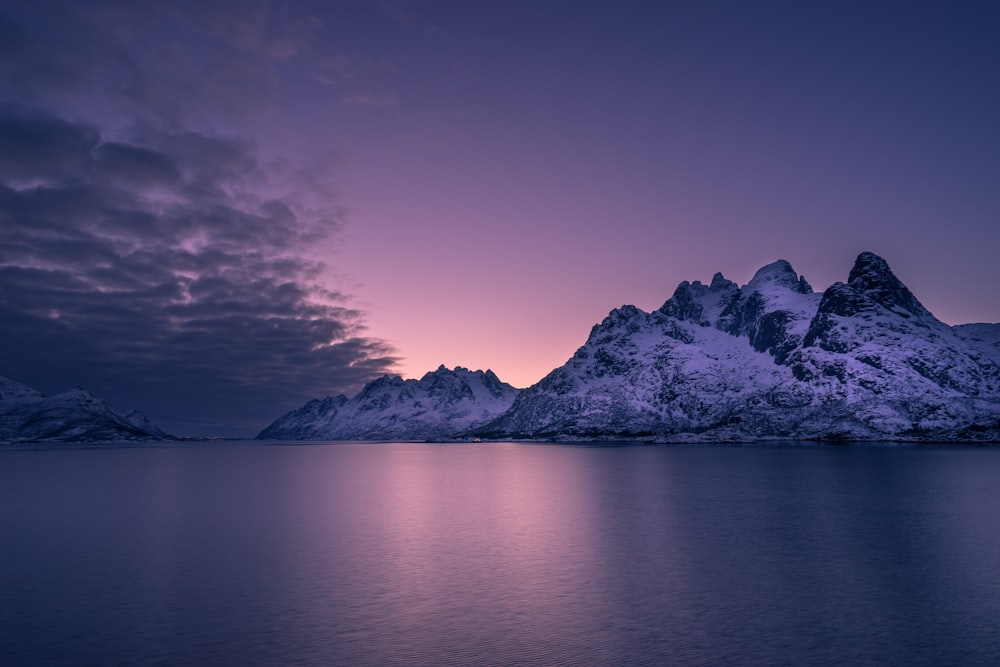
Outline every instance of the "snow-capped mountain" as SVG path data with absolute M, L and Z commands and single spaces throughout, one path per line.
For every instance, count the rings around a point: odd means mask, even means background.
M 836 283 L 820 295 L 784 259 L 764 267 L 742 288 L 717 273 L 709 285 L 684 282 L 661 308 L 651 314 L 629 305 L 615 310 L 593 330 L 585 343 L 568 362 L 519 395 L 509 411 L 477 431 L 486 437 L 599 438 L 638 437 L 666 440 L 845 439 L 1000 440 L 1000 325 L 949 326 L 936 319 L 896 277 L 883 259 L 867 251 L 858 257 L 846 283 Z
M 126 415 L 116 410 L 94 395 L 78 387 L 72 390 L 48 397 L 29 387 L 0 376 L 0 442 L 65 441 L 105 441 L 162 439 L 171 437 L 153 425 L 144 415 L 134 411 Z
M 257 436 L 261 439 L 332 440 L 368 440 L 401 439 L 406 440 L 449 439 L 488 422 L 504 412 L 511 406 L 519 390 L 499 380 L 493 372 L 456 367 L 453 371 L 441 366 L 435 371 L 429 372 L 418 380 L 386 375 L 367 384 L 360 393 L 350 399 L 343 395 L 310 401 L 306 405 L 279 418 Z

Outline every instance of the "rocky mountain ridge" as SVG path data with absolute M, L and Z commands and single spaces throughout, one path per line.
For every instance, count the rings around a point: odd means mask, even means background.
M 509 409 L 519 390 L 502 381 L 490 370 L 471 371 L 460 366 L 450 370 L 442 366 L 417 380 L 387 375 L 368 383 L 355 397 L 349 399 L 343 395 L 314 400 L 282 416 L 256 436 L 261 439 L 327 440 L 401 440 L 452 439 L 488 422 Z
M 79 387 L 48 397 L 28 386 L 0 376 L 0 442 L 84 442 L 167 439 L 171 437 L 155 426 L 143 415 L 135 411 L 125 414 L 115 409 L 98 397 Z
M 683 282 L 661 308 L 649 314 L 631 305 L 616 309 L 599 325 L 569 361 L 520 394 L 509 411 L 476 432 L 485 437 L 542 438 L 639 438 L 666 441 L 749 441 L 765 439 L 1000 441 L 1000 325 L 965 325 L 953 328 L 937 320 L 894 274 L 883 258 L 867 251 L 859 255 L 845 283 L 836 283 L 819 295 L 783 259 L 764 267 L 742 288 L 717 273 L 709 285 Z

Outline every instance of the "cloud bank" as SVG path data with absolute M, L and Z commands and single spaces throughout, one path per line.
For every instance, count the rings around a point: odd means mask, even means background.
M 214 130 L 192 118 L 220 110 L 220 93 L 203 85 L 221 73 L 235 72 L 233 95 L 221 94 L 225 104 L 252 97 L 240 72 L 265 87 L 271 66 L 296 56 L 312 23 L 273 18 L 262 3 L 243 13 L 212 3 L 194 13 L 163 9 L 162 60 L 137 45 L 152 21 L 130 3 L 96 3 L 41 24 L 40 11 L 15 3 L 0 18 L 0 85 L 12 92 L 0 102 L 0 374 L 51 392 L 79 382 L 124 409 L 136 406 L 169 431 L 250 435 L 286 408 L 327 392 L 352 391 L 393 365 L 393 350 L 384 342 L 365 335 L 364 313 L 352 307 L 350 298 L 325 284 L 325 266 L 314 250 L 334 242 L 343 218 L 335 202 L 312 199 L 305 179 L 301 191 L 257 156 L 250 138 Z M 217 71 L 201 79 L 176 56 L 185 43 L 216 52 Z M 183 105 L 165 102 L 179 90 L 187 95 Z M 260 77 L 250 77 L 245 68 L 256 63 Z M 63 37 L 64 49 L 47 48 Z

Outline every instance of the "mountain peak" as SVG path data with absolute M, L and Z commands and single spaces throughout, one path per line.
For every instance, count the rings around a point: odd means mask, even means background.
M 457 378 L 471 376 L 481 375 L 483 371 L 479 370 L 473 371 L 468 368 L 461 366 L 455 366 L 454 369 L 449 369 L 445 364 L 440 364 L 437 369 L 425 373 L 420 379 L 422 381 L 437 378 L 453 377 Z
M 421 381 L 428 380 L 438 377 L 449 376 L 455 375 L 463 369 L 457 366 L 454 370 L 447 368 L 444 364 L 440 364 L 435 370 L 426 372 L 420 379 Z
M 799 276 L 787 260 L 780 259 L 770 264 L 766 265 L 758 270 L 746 287 L 748 294 L 758 290 L 766 285 L 775 285 L 787 288 L 796 292 L 807 294 L 813 291 L 804 278 Z
M 864 293 L 874 301 L 891 310 L 902 309 L 913 315 L 924 316 L 932 316 L 909 290 L 894 274 L 885 260 L 876 254 L 867 251 L 859 254 L 849 275 L 848 283 L 851 287 Z
M 738 286 L 732 281 L 725 278 L 721 272 L 718 272 L 714 274 L 709 287 L 710 291 L 719 291 L 731 289 Z
M 856 279 L 865 275 L 874 275 L 887 274 L 892 275 L 892 272 L 886 260 L 880 256 L 870 251 L 864 251 L 859 254 L 856 259 L 849 276 L 849 283 L 854 283 Z
M 703 311 L 703 306 L 701 302 L 706 292 L 706 288 L 698 281 L 691 283 L 683 280 L 676 288 L 671 298 L 664 303 L 659 310 L 665 314 L 683 320 L 699 321 L 702 317 Z M 713 278 L 713 285 L 716 283 Z

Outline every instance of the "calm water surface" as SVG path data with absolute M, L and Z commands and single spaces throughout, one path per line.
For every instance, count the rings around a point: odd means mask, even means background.
M 996 664 L 1000 658 L 1000 449 L 954 447 L 704 447 L 390 444 L 244 445 L 0 452 L 0 665 L 285 664 L 318 665 L 649 665 Z

